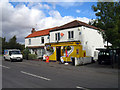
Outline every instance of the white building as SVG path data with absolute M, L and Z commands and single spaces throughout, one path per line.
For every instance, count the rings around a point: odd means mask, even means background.
M 45 48 L 44 50 L 45 43 L 49 43 L 50 42 L 49 35 L 49 31 L 55 28 L 44 29 L 46 30 L 35 31 L 35 28 L 32 28 L 31 34 L 26 37 L 25 38 L 25 48 L 28 47 L 32 55 L 33 54 L 37 54 L 38 58 L 42 57 L 43 55 L 44 53 L 45 55 Z
M 33 53 L 37 52 L 38 56 L 42 56 L 45 52 L 44 47 L 46 42 L 47 43 L 58 43 L 59 45 L 59 42 L 68 42 L 77 41 L 81 42 L 81 44 L 83 48 L 86 52 L 86 56 L 90 56 L 95 58 L 94 59 L 98 56 L 96 56 L 98 52 L 96 49 L 97 48 L 104 48 L 104 41 L 102 35 L 100 31 L 100 29 L 77 20 L 76 20 L 74 21 L 73 21 L 64 25 L 57 27 L 53 28 L 40 31 L 36 31 L 32 30 L 33 33 L 29 35 L 25 38 L 25 47 L 26 47 L 30 48 L 31 52 L 32 53 Z
M 83 47 L 83 50 L 87 51 L 86 52 L 86 56 L 91 56 L 95 58 L 93 59 L 97 59 L 97 58 L 96 54 L 97 56 L 98 52 L 96 49 L 97 48 L 104 48 L 104 40 L 102 34 L 99 29 L 93 26 L 87 24 L 80 21 L 75 20 L 75 21 L 68 23 L 55 29 L 50 31 L 50 43 L 63 42 L 76 41 L 80 41 Z M 62 36 L 60 35 L 61 33 L 65 35 Z

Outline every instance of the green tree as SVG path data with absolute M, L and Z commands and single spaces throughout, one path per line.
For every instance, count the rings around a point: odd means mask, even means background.
M 94 6 L 93 4 L 92 8 L 95 13 L 96 11 L 95 15 L 97 16 L 97 19 L 92 21 L 93 22 L 89 22 L 90 25 L 93 25 L 104 30 L 106 36 L 105 40 L 111 43 L 112 43 L 113 47 L 115 48 L 119 47 L 120 49 L 120 2 L 97 2 L 97 6 Z
M 5 48 L 6 50 L 8 46 L 8 41 L 7 43 L 5 36 L 3 39 L 2 37 L 2 54 Z
M 17 40 L 16 36 L 14 36 L 9 40 L 8 44 L 8 48 L 11 49 L 17 49 L 18 48 L 17 45 L 17 41 L 15 40 Z
M 9 42 L 7 42 L 5 37 L 3 38 L 2 39 L 2 51 L 3 53 L 4 49 L 20 49 L 23 53 L 23 51 L 25 48 L 24 47 L 26 46 L 19 43 L 17 43 L 17 39 L 16 36 L 13 36 L 10 40 L 9 38 Z

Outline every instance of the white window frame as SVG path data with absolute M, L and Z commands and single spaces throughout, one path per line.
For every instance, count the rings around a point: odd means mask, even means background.
M 55 33 L 55 40 L 58 41 L 60 40 L 60 31 L 59 33 Z
M 44 44 L 44 37 L 41 37 L 41 43 Z M 43 39 L 43 43 L 42 41 Z
M 68 39 L 74 39 L 74 31 L 68 31 Z M 73 32 L 73 33 L 72 34 L 72 32 Z
M 31 39 L 27 40 L 29 41 L 29 45 L 31 45 Z

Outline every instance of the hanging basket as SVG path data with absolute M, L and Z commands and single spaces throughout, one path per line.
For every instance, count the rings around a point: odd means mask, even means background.
M 54 52 L 53 47 L 49 46 L 45 49 L 50 52 Z

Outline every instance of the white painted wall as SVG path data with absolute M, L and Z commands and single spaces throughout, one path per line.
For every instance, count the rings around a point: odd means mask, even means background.
M 81 43 L 83 46 L 83 50 L 86 50 L 87 54 L 86 52 L 87 56 L 91 56 L 94 57 L 94 53 L 96 50 L 96 48 L 104 48 L 104 44 L 102 34 L 100 33 L 99 35 L 98 31 L 99 30 L 97 30 L 83 26 L 79 27 L 73 28 L 62 30 L 51 32 L 50 33 L 50 42 L 57 42 L 55 39 L 55 33 L 59 33 L 59 32 L 64 34 L 64 36 L 60 38 L 60 41 L 59 42 L 74 41 L 81 41 Z M 68 39 L 68 31 L 74 31 L 74 38 L 72 39 Z
M 46 36 L 35 37 L 29 38 L 25 38 L 25 47 L 30 46 L 44 46 L 45 44 L 45 43 L 49 43 L 49 41 L 48 36 L 50 35 L 46 35 Z M 45 37 L 44 38 L 44 44 L 41 43 L 41 37 Z M 29 39 L 31 39 L 31 45 L 29 45 Z
M 94 53 L 96 50 L 96 48 L 104 48 L 104 41 L 101 33 L 97 33 L 100 32 L 98 30 L 94 30 L 94 29 L 82 26 L 81 33 L 82 42 L 81 40 L 83 47 L 83 49 L 86 50 L 87 54 L 86 52 L 87 56 L 91 56 L 94 57 Z
M 55 33 L 63 33 L 65 35 L 61 37 L 60 38 L 59 42 L 73 41 L 75 41 L 80 40 L 78 36 L 79 36 L 78 30 L 78 26 L 77 28 L 73 28 L 61 30 L 52 32 L 50 32 L 50 42 L 57 42 L 55 39 Z M 74 31 L 74 39 L 68 39 L 68 31 Z

